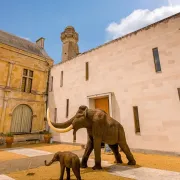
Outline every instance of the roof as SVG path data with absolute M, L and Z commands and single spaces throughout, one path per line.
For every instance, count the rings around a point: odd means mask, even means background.
M 51 59 L 43 48 L 39 47 L 36 43 L 31 42 L 27 40 L 14 35 L 3 31 L 1 29 L 0 32 L 0 43 L 1 43 L 17 48 L 21 50 L 23 50 L 36 55 L 46 58 Z

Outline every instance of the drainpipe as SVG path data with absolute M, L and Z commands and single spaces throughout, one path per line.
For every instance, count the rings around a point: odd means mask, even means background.
M 46 92 L 46 98 L 47 96 L 46 101 L 46 114 L 45 112 L 46 116 L 47 117 L 47 113 L 46 115 L 47 111 L 48 105 L 48 94 L 49 86 L 49 82 L 50 72 L 51 68 L 49 68 L 48 73 L 47 83 Z M 49 125 L 47 130 L 49 131 Z M 46 120 L 47 123 L 47 118 Z M 46 125 L 47 127 L 47 124 Z M 46 127 L 45 128 L 46 130 Z

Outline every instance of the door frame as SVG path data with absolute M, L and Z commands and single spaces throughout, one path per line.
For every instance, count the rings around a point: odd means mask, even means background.
M 111 92 L 107 92 L 109 93 L 105 93 L 92 95 L 87 96 L 87 100 L 88 102 L 87 103 L 89 107 L 90 108 L 94 109 L 95 107 L 95 99 L 103 98 L 108 97 L 109 103 L 109 114 L 113 119 L 113 108 L 112 97 L 113 93 Z

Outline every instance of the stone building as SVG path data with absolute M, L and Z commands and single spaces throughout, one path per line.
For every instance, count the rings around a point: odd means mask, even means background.
M 48 77 L 50 68 L 53 64 L 53 60 L 48 56 L 44 49 L 44 38 L 39 39 L 34 43 L 13 35 L 6 32 L 0 31 L 0 133 L 4 133 L 11 132 L 17 134 L 29 134 L 38 132 L 44 129 L 44 118 L 46 115 L 47 84 Z
M 111 116 L 122 124 L 125 130 L 128 144 L 133 149 L 154 150 L 176 152 L 180 152 L 180 145 L 179 141 L 180 129 L 180 62 L 179 57 L 180 43 L 180 13 L 177 14 L 143 28 L 83 53 L 79 53 L 77 44 L 78 36 L 73 27 L 67 27 L 61 36 L 63 43 L 62 62 L 53 66 L 51 70 L 51 86 L 49 94 L 49 104 L 51 119 L 57 122 L 63 122 L 72 117 L 77 112 L 79 105 L 86 105 L 90 108 L 100 108 L 105 110 Z M 54 133 L 54 141 L 67 142 L 73 142 L 72 130 L 70 132 L 62 134 Z M 80 129 L 77 133 L 77 143 L 86 143 L 86 129 Z

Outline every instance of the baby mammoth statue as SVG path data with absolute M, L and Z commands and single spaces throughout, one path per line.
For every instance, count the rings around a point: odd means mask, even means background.
M 80 171 L 80 161 L 79 157 L 75 154 L 71 152 L 67 151 L 62 152 L 58 151 L 60 152 L 55 153 L 52 160 L 47 164 L 45 159 L 45 164 L 46 166 L 50 166 L 53 162 L 58 161 L 60 162 L 61 170 L 60 175 L 60 179 L 58 180 L 63 180 L 64 172 L 64 171 L 66 167 L 67 179 L 68 180 L 70 180 L 70 169 L 71 167 L 73 171 L 75 176 L 76 176 L 77 180 L 81 180 Z

